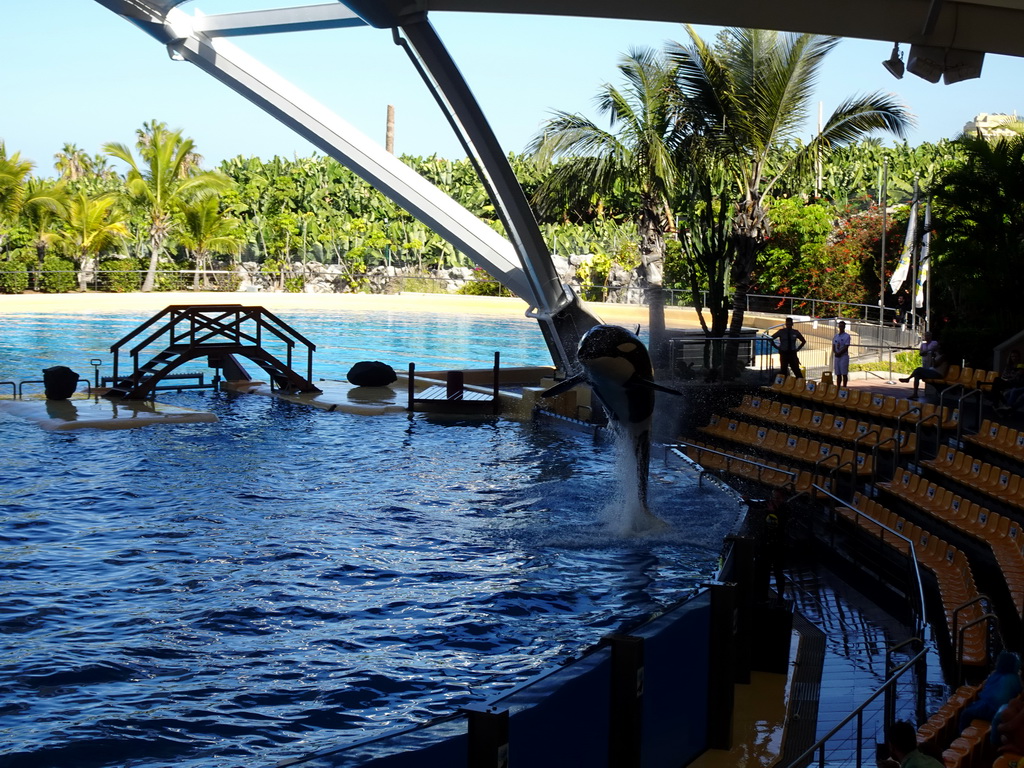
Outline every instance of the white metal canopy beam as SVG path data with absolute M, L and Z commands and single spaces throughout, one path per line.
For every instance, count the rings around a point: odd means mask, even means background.
M 260 34 L 289 29 L 313 29 L 359 25 L 363 23 L 342 5 L 308 6 L 250 13 L 191 17 L 166 0 L 95 0 L 129 19 L 166 45 L 171 57 L 189 61 L 271 114 L 333 158 L 341 162 L 462 250 L 505 286 L 530 304 L 529 314 L 538 320 L 555 364 L 566 372 L 576 369 L 576 345 L 583 332 L 598 322 L 567 287 L 560 284 L 549 254 L 519 186 L 483 116 L 452 63 L 445 81 L 461 83 L 460 103 L 476 107 L 470 132 L 459 131 L 509 232 L 514 233 L 512 243 L 314 99 L 223 38 L 248 29 Z M 428 42 L 429 56 L 445 61 L 447 54 L 423 18 L 413 31 Z M 490 158 L 482 161 L 469 134 L 484 144 Z M 460 119 L 447 109 L 448 118 L 457 129 Z M 513 214 L 507 214 L 509 198 L 515 200 Z M 488 170 L 497 166 L 497 183 Z
M 365 26 L 365 21 L 339 2 L 317 5 L 213 15 L 196 15 L 193 20 L 193 30 L 211 37 L 252 35 Z

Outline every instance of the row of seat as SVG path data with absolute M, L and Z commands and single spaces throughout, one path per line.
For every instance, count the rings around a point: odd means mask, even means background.
M 830 477 L 756 457 L 749 454 L 737 453 L 693 440 L 681 444 L 686 455 L 705 469 L 715 471 L 721 471 L 758 484 L 775 488 L 786 488 L 794 493 L 806 492 L 814 496 L 821 496 L 815 485 L 831 493 L 835 493 L 834 480 Z
M 996 499 L 1009 506 L 1024 510 L 1024 480 L 1014 471 L 990 464 L 952 447 L 946 446 L 940 449 L 938 455 L 933 459 L 921 461 L 922 465 L 935 470 L 974 490 Z
M 1014 460 L 1024 462 L 1024 430 L 1018 430 L 991 420 L 984 419 L 977 434 L 966 436 L 966 440 L 989 449 L 993 450 Z
M 946 768 L 986 768 L 992 764 L 995 750 L 990 741 L 990 736 L 992 724 L 988 721 L 975 719 L 954 738 L 942 752 L 942 761 Z
M 1024 616 L 1024 539 L 1021 533 L 1021 527 L 1016 521 L 993 512 L 955 494 L 943 487 L 925 480 L 919 475 L 901 468 L 897 470 L 891 482 L 881 482 L 876 485 L 929 515 L 986 544 L 990 547 L 1015 604 L 1018 614 Z
M 940 379 L 924 379 L 929 383 L 944 387 L 960 385 L 967 389 L 979 389 L 986 390 L 991 389 L 992 384 L 999 376 L 999 372 L 969 367 L 961 367 L 957 365 L 950 365 L 944 377 Z
M 959 411 L 945 406 L 940 408 L 934 404 L 914 401 L 859 389 L 838 386 L 801 378 L 777 374 L 772 384 L 764 388 L 769 393 L 813 401 L 824 406 L 863 414 L 872 419 L 901 420 L 912 425 L 922 420 L 929 425 L 939 424 L 942 429 L 956 429 L 959 419 Z
M 748 394 L 744 396 L 741 404 L 732 410 L 737 413 L 752 418 L 822 435 L 843 442 L 851 442 L 861 446 L 872 447 L 879 446 L 881 450 L 891 451 L 896 450 L 906 454 L 914 454 L 917 443 L 916 434 L 907 430 L 897 431 L 888 426 L 879 428 L 870 422 L 801 407 L 781 402 L 771 398 Z
M 971 685 L 962 685 L 949 697 L 944 705 L 917 729 L 917 740 L 920 750 L 929 754 L 940 753 L 957 738 L 960 736 L 959 721 L 965 708 L 976 700 L 983 683 Z M 972 727 L 978 722 L 984 721 L 974 721 Z
M 981 605 L 976 602 L 979 595 L 967 557 L 960 550 L 858 492 L 851 507 L 839 507 L 838 512 L 867 532 L 879 538 L 893 548 L 909 556 L 913 545 L 913 555 L 920 564 L 935 574 L 951 640 L 955 645 L 960 627 L 970 623 L 982 615 Z M 965 630 L 962 660 L 964 664 L 979 665 L 988 662 L 986 630 L 983 624 L 977 624 Z M 903 537 L 895 535 L 893 531 L 899 532 Z M 968 605 L 958 612 L 958 608 Z
M 874 460 L 870 454 L 833 444 L 812 439 L 735 419 L 729 419 L 713 414 L 707 426 L 699 428 L 701 432 L 717 438 L 736 442 L 768 453 L 784 455 L 791 461 L 810 463 L 828 470 L 837 468 L 844 473 L 854 473 L 858 475 L 871 475 L 874 471 Z

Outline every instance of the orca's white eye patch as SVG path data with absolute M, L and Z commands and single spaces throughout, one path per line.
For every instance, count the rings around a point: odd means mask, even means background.
M 623 353 L 633 352 L 637 347 L 636 343 L 630 342 L 626 342 L 616 346 L 617 350 Z

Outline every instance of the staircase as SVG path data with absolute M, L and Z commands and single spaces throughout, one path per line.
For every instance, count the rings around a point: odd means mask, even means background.
M 149 398 L 160 381 L 173 375 L 173 371 L 183 364 L 198 357 L 207 356 L 210 366 L 229 369 L 242 380 L 252 380 L 235 358 L 241 356 L 250 359 L 267 374 L 273 387 L 285 392 L 293 393 L 322 391 L 312 384 L 312 354 L 316 346 L 273 314 L 261 307 L 245 307 L 241 305 L 175 305 L 167 308 L 111 346 L 114 357 L 113 384 L 106 397 L 135 400 Z M 293 349 L 300 344 L 307 349 L 307 376 L 301 375 L 292 368 Z M 122 349 L 132 356 L 133 370 L 123 376 L 118 373 L 118 362 Z M 265 343 L 285 350 L 285 361 L 268 350 Z M 140 362 L 148 350 L 164 347 L 145 362 Z M 126 348 L 130 341 L 140 339 L 132 348 Z

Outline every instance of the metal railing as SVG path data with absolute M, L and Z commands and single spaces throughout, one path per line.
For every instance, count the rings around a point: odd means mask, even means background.
M 765 470 L 789 477 L 788 487 L 792 486 L 795 490 L 795 484 L 799 473 L 790 470 L 766 464 L 753 460 L 703 446 L 694 445 L 685 441 L 681 441 L 675 444 L 665 446 L 665 461 L 669 452 L 694 467 L 699 474 L 698 485 L 705 476 L 715 477 L 712 472 L 693 460 L 685 453 L 684 448 L 689 447 L 697 451 L 699 456 L 704 453 L 709 453 L 723 458 L 727 468 L 731 473 L 732 463 L 740 463 L 757 468 L 757 481 L 761 483 Z
M 17 383 L 16 396 L 20 399 L 23 395 L 24 385 L 46 384 L 45 380 L 22 380 Z M 87 394 L 92 394 L 92 384 L 88 379 L 78 378 L 76 384 L 76 389 L 79 383 L 85 382 L 87 388 L 86 390 Z M 0 382 L 0 385 L 9 384 L 14 385 L 14 382 Z M 12 398 L 16 393 L 12 391 Z
M 897 327 L 905 329 L 907 324 L 902 322 L 897 309 L 886 307 L 880 311 L 877 304 L 867 304 L 793 296 L 761 294 L 747 294 L 744 308 L 746 312 L 777 315 L 803 315 L 811 317 L 844 319 L 848 322 L 861 322 L 867 324 Z M 665 302 L 667 306 L 693 306 L 692 290 L 665 289 Z M 701 291 L 701 305 L 707 307 L 707 291 Z
M 307 351 L 307 380 L 312 380 L 312 360 L 316 345 L 274 314 L 262 307 L 249 307 L 233 304 L 195 306 L 181 305 L 168 307 L 113 344 L 110 349 L 113 354 L 113 380 L 120 380 L 118 368 L 121 349 L 163 320 L 167 321 L 128 350 L 133 360 L 133 375 L 138 376 L 140 368 L 139 359 L 140 352 L 160 339 L 168 347 L 183 344 L 193 348 L 220 339 L 234 344 L 251 343 L 258 347 L 262 347 L 264 331 L 286 347 L 288 368 L 292 368 L 293 350 L 297 342 L 303 344 Z
M 869 707 L 881 697 L 885 697 L 877 704 L 879 712 L 866 715 L 873 722 L 880 718 L 884 728 L 887 712 L 895 706 L 891 703 L 895 699 L 896 686 L 908 671 L 913 671 L 926 660 L 928 650 L 922 639 L 914 637 L 909 639 L 903 644 L 916 642 L 922 645 L 921 650 L 895 670 L 891 671 L 883 684 L 862 703 L 813 745 L 788 764 L 787 768 L 800 768 L 810 764 L 817 753 L 817 764 L 822 768 L 826 766 L 826 749 L 829 744 L 838 738 L 846 740 L 855 739 L 855 766 L 865 765 L 863 751 L 866 713 Z M 852 735 L 848 733 L 848 727 L 852 722 L 856 723 Z M 872 754 L 869 763 L 874 764 L 876 757 Z M 918 689 L 923 692 L 923 687 L 918 683 Z
M 912 608 L 914 615 L 914 637 L 886 650 L 886 679 L 878 689 L 813 745 L 788 764 L 788 768 L 803 768 L 817 756 L 818 765 L 824 768 L 830 743 L 837 750 L 836 740 L 848 741 L 855 738 L 856 765 L 864 765 L 863 755 L 866 714 L 870 708 L 880 697 L 884 697 L 877 705 L 878 711 L 870 715 L 871 722 L 882 729 L 894 719 L 897 685 L 909 670 L 918 672 L 915 705 L 919 720 L 923 719 L 925 687 L 922 683 L 928 650 L 926 640 L 929 636 L 924 588 L 913 542 L 901 532 L 891 528 L 859 510 L 815 482 L 805 493 L 820 494 L 831 501 L 830 511 L 834 522 L 835 511 L 838 506 L 850 509 L 855 513 L 855 521 L 862 516 L 908 544 L 911 567 L 906 591 L 908 595 L 916 592 L 917 608 Z M 745 462 L 775 472 L 782 472 L 789 476 L 791 485 L 796 477 L 795 473 L 700 446 L 692 446 L 702 452 L 709 452 L 725 459 L 727 468 L 733 462 Z M 893 653 L 914 642 L 920 646 L 918 652 L 894 670 L 891 663 Z M 703 473 L 708 472 L 700 463 L 687 456 L 683 450 L 687 442 L 674 446 L 666 446 L 666 457 L 669 452 L 683 459 Z M 849 725 L 855 723 L 852 735 Z M 875 762 L 873 753 L 869 762 Z
M 881 313 L 877 305 L 792 296 L 760 294 L 746 294 L 745 312 L 775 315 L 805 315 L 810 317 L 843 319 L 878 326 L 907 327 L 898 323 L 897 309 L 885 307 Z M 26 272 L 37 281 L 43 278 L 56 278 L 78 290 L 134 292 L 140 290 L 147 270 L 117 270 L 94 268 L 80 271 L 31 269 Z M 163 269 L 155 271 L 154 291 L 214 291 L 233 292 L 239 289 L 243 277 L 234 269 Z M 452 278 L 430 275 L 382 275 L 374 272 L 346 273 L 343 280 L 350 285 L 363 283 L 389 291 L 406 291 L 448 293 L 447 284 L 452 283 Z M 645 292 L 640 285 L 613 286 L 581 281 L 577 292 L 591 301 L 603 302 L 612 298 L 615 302 L 643 305 Z M 286 264 L 280 271 L 262 272 L 258 275 L 276 283 L 274 290 L 301 292 L 301 281 L 306 275 L 294 271 Z M 687 307 L 694 306 L 692 290 L 665 288 L 664 296 L 666 306 Z M 498 282 L 491 280 L 472 280 L 472 282 L 492 287 L 495 295 L 504 287 Z M 700 291 L 700 306 L 707 307 L 708 291 Z M 290 280 L 297 280 L 290 289 L 285 283 Z
M 887 532 L 907 543 L 911 570 L 913 574 L 913 582 L 908 592 L 916 592 L 917 604 L 914 608 L 916 617 L 915 634 L 924 636 L 926 634 L 927 618 L 923 584 L 916 554 L 915 543 L 901 532 L 892 528 L 823 489 L 818 489 L 826 496 L 832 499 L 835 504 L 847 508 L 854 512 L 854 523 L 859 525 L 859 518 L 863 517 L 878 528 Z M 835 505 L 831 511 L 834 517 L 835 511 Z
M 834 517 L 836 506 L 841 506 L 852 510 L 855 514 L 854 521 L 863 517 L 908 545 L 913 581 L 907 592 L 916 591 L 917 605 L 915 616 L 914 636 L 901 644 L 887 650 L 887 678 L 878 689 L 818 741 L 789 763 L 787 768 L 801 768 L 807 765 L 817 756 L 817 764 L 822 768 L 827 765 L 827 753 L 830 743 L 837 749 L 835 742 L 840 739 L 848 742 L 851 738 L 855 740 L 856 765 L 864 765 L 863 754 L 866 712 L 882 696 L 884 700 L 878 704 L 878 712 L 870 715 L 872 724 L 881 719 L 883 731 L 888 718 L 895 708 L 896 685 L 907 672 L 924 665 L 928 651 L 927 643 L 928 627 L 923 584 L 913 542 L 901 532 L 891 528 L 837 497 L 825 489 L 815 486 L 817 491 L 833 501 L 831 511 Z M 903 646 L 914 642 L 922 644 L 921 650 L 894 671 L 889 669 L 892 652 Z M 917 687 L 918 695 L 916 708 L 920 714 L 923 710 L 923 686 L 919 679 Z M 852 735 L 849 727 L 851 723 L 855 723 Z M 874 755 L 871 755 L 870 763 L 874 763 Z

